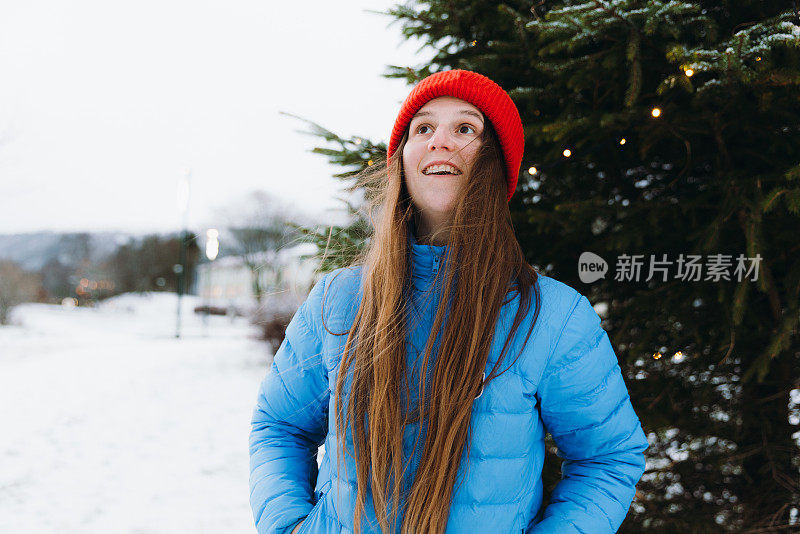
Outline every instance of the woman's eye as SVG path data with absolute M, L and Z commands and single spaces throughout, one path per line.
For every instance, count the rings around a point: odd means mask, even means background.
M 471 133 L 475 133 L 475 129 L 470 125 L 466 124 L 464 124 L 459 127 L 459 132 L 465 134 Z M 426 133 L 421 131 L 424 128 L 430 128 L 430 126 L 428 125 L 421 125 L 416 128 L 417 133 Z M 467 131 L 463 131 L 464 128 L 470 129 Z

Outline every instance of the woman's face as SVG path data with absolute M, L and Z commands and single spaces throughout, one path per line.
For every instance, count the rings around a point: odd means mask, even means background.
M 408 138 L 402 153 L 403 167 L 407 187 L 413 203 L 420 213 L 429 229 L 445 222 L 453 207 L 460 188 L 469 178 L 471 168 L 481 142 L 480 138 L 484 127 L 484 117 L 479 109 L 466 101 L 454 97 L 444 96 L 429 100 L 415 115 L 410 122 Z M 453 167 L 431 166 L 436 162 Z M 446 174 L 434 174 L 434 172 L 446 172 Z

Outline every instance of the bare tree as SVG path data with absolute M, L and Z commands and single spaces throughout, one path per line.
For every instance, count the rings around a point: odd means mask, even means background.
M 254 191 L 241 202 L 225 211 L 223 215 L 227 227 L 222 231 L 227 235 L 227 239 L 221 239 L 221 248 L 225 253 L 241 257 L 251 274 L 253 292 L 257 302 L 261 304 L 268 288 L 263 287 L 262 272 L 272 270 L 277 280 L 281 277 L 276 265 L 277 252 L 298 236 L 289 223 L 297 220 L 297 216 L 290 214 L 289 208 L 273 196 L 263 191 Z

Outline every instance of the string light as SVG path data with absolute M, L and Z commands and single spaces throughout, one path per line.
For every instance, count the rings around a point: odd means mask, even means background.
M 362 141 L 362 139 L 360 138 L 355 138 L 354 142 L 356 145 L 360 145 Z
M 657 352 L 653 354 L 653 358 L 657 360 L 661 358 L 662 356 L 661 352 Z
M 470 46 L 475 46 L 477 42 L 478 41 L 474 40 L 472 41 Z
M 657 107 L 656 107 L 651 110 L 651 114 L 654 118 L 658 118 L 661 114 L 661 109 Z
M 371 166 L 373 165 L 373 161 L 371 158 L 370 160 L 368 160 L 367 164 L 369 165 L 367 166 Z
M 757 56 L 756 59 L 756 61 L 760 61 L 762 60 L 761 56 Z
M 673 361 L 677 362 L 681 362 L 685 357 L 685 355 L 681 352 L 683 351 L 677 351 L 673 356 Z
M 686 76 L 689 77 L 693 76 L 694 72 L 693 69 L 689 68 L 690 69 L 686 69 L 685 72 Z
M 626 144 L 626 140 L 625 138 L 621 138 L 619 142 L 620 145 L 622 145 Z
M 535 166 L 531 166 L 528 170 L 528 173 L 532 175 L 536 174 L 537 170 Z
M 571 151 L 572 150 L 566 149 L 561 153 L 565 156 L 563 157 L 570 157 L 571 155 Z

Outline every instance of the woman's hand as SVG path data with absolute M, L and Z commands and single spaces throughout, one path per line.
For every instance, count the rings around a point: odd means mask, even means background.
M 291 534 L 296 534 L 305 519 L 303 519 L 297 524 L 291 532 Z

